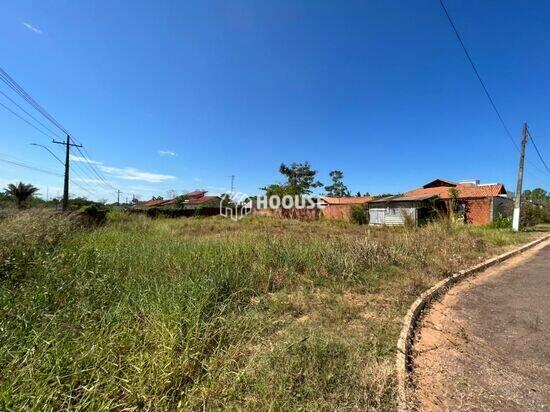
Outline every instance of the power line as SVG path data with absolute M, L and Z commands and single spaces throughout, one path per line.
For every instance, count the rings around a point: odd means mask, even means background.
M 92 196 L 96 196 L 94 195 L 96 194 L 82 186 L 78 183 L 72 179 L 70 179 L 71 184 L 72 184 L 78 187 L 85 192 Z
M 47 170 L 27 164 L 23 162 L 18 161 L 14 161 L 6 159 L 0 157 L 0 162 L 2 162 L 13 165 L 21 167 L 40 172 L 48 174 L 55 176 L 62 177 L 63 175 L 58 173 Z
M 42 130 L 37 127 L 33 124 L 28 121 L 28 120 L 24 118 L 20 115 L 1 102 L 0 101 L 0 106 L 1 106 L 14 115 L 25 122 L 29 125 L 35 129 L 39 132 L 43 134 L 47 137 L 49 138 L 53 138 L 53 136 L 49 135 Z
M 55 126 L 67 135 L 68 135 L 78 144 L 82 144 L 77 138 L 73 137 L 69 131 L 48 112 L 46 111 L 44 107 L 29 95 L 4 69 L 0 67 L 0 79 L 28 103 L 33 107 Z M 104 178 L 86 155 L 77 147 L 79 152 L 92 172 L 103 182 L 108 186 L 115 190 L 118 190 Z M 13 111 L 6 106 L 2 104 L 5 108 L 27 123 L 47 136 L 51 138 L 53 136 L 49 136 Z M 28 113 L 18 105 L 23 110 L 28 114 Z M 12 100 L 13 103 L 17 104 Z
M 76 147 L 77 150 L 81 156 L 85 161 L 88 167 L 98 178 L 101 181 L 107 186 L 114 190 L 118 190 L 118 189 L 108 182 L 106 180 L 97 170 L 97 169 L 90 160 L 86 156 L 83 152 L 80 147 Z
M 519 148 L 512 136 L 499 111 L 496 106 L 475 65 L 460 35 L 456 27 L 443 2 L 443 0 L 439 0 L 441 6 L 447 17 L 450 24 L 453 29 L 456 36 L 466 56 L 472 67 L 474 72 L 482 87 L 493 109 L 497 115 L 507 135 L 517 150 L 519 151 Z
M 550 174 L 550 169 L 546 163 L 537 146 L 530 132 L 528 130 L 528 134 L 531 141 L 539 158 L 546 169 Z
M 6 98 L 9 100 L 30 117 L 39 124 L 55 136 L 59 137 L 55 132 L 50 129 L 40 121 L 33 116 L 33 115 L 28 112 L 21 106 L 4 92 L 0 90 L 0 94 L 1 94 Z
M 28 163 L 20 161 L 11 160 L 0 157 L 0 162 L 27 169 L 58 177 L 63 177 L 63 175 L 55 172 L 38 167 L 32 165 Z M 93 192 L 72 179 L 71 178 L 71 183 L 78 187 L 85 192 L 92 196 L 96 196 Z
M 478 71 L 476 66 L 467 49 L 448 11 L 443 2 L 443 0 L 438 0 L 455 34 L 471 66 L 489 101 L 508 137 L 518 152 L 520 152 L 520 149 L 514 139 L 495 104 L 493 99 L 490 94 Z M 538 172 L 544 173 L 540 168 L 528 159 L 525 160 L 536 168 Z
M 35 100 L 7 73 L 4 69 L 0 67 L 0 79 L 16 92 L 18 94 L 32 106 L 46 118 L 62 131 L 66 134 L 70 134 L 67 130 Z

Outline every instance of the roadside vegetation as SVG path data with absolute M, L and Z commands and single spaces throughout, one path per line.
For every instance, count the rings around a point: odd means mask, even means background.
M 24 211 L 0 221 L 0 410 L 11 409 L 172 409 L 334 410 L 371 409 L 386 410 L 395 408 L 394 350 L 404 312 L 419 293 L 441 278 L 535 236 L 529 233 L 435 223 L 418 228 L 376 228 L 337 221 L 306 222 L 251 217 L 238 222 L 220 218 L 154 219 L 111 211 L 106 224 L 93 230 L 64 215 L 41 211 Z

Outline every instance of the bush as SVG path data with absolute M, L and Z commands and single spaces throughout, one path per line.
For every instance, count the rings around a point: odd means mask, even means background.
M 96 204 L 90 204 L 92 205 L 82 206 L 78 211 L 78 216 L 82 223 L 89 226 L 98 225 L 105 223 L 107 214 L 107 210 L 99 208 Z
M 512 218 L 510 217 L 505 217 L 501 214 L 497 214 L 499 215 L 495 218 L 494 218 L 493 222 L 488 225 L 490 228 L 499 229 L 508 229 L 512 228 Z
M 526 227 L 535 226 L 542 223 L 550 223 L 550 209 L 542 207 L 526 202 L 522 204 L 520 219 L 520 227 Z
M 366 206 L 360 205 L 352 205 L 350 211 L 350 218 L 351 222 L 362 225 L 368 223 L 368 210 Z

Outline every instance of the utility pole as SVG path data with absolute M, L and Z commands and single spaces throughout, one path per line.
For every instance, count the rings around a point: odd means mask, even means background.
M 52 140 L 53 143 L 58 144 L 65 145 L 66 147 L 65 165 L 64 184 L 62 208 L 63 211 L 67 210 L 68 206 L 69 194 L 69 183 L 70 161 L 70 146 L 77 147 L 82 147 L 82 145 L 71 143 L 71 139 L 69 135 L 66 136 L 66 142 L 62 142 L 54 140 Z
M 117 206 L 120 206 L 120 196 L 121 192 L 118 188 L 117 190 Z
M 233 193 L 234 191 L 234 184 L 235 176 L 233 175 L 231 175 L 231 189 L 230 193 Z
M 515 232 L 519 231 L 520 212 L 522 191 L 523 176 L 525 155 L 526 143 L 527 143 L 528 129 L 527 123 L 524 123 L 522 135 L 521 148 L 516 191 L 515 203 L 514 207 L 513 216 L 512 228 Z

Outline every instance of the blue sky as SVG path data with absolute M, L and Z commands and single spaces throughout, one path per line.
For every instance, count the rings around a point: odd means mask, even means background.
M 216 192 L 229 188 L 231 174 L 236 176 L 236 189 L 248 193 L 258 193 L 258 188 L 281 179 L 277 169 L 281 162 L 309 161 L 325 184 L 330 170 L 341 169 L 351 190 L 374 193 L 404 191 L 437 177 L 459 180 L 477 178 L 487 182 L 501 182 L 514 191 L 518 157 L 478 83 L 440 7 L 437 0 L 401 1 L 188 1 L 184 2 L 32 1 L 4 1 L 0 18 L 1 66 L 85 145 L 88 153 L 109 181 L 126 193 L 136 193 L 145 198 L 173 189 L 179 192 L 201 188 Z M 503 117 L 519 144 L 522 123 L 527 120 L 541 152 L 550 160 L 549 74 L 550 70 L 550 3 L 542 1 L 469 1 L 447 0 L 447 5 Z M 30 142 L 49 144 L 46 138 L 0 107 L 0 157 L 23 161 L 61 174 L 61 165 Z M 1 163 L 0 185 L 20 179 L 34 184 L 54 195 L 62 188 L 61 178 Z M 550 178 L 530 145 L 524 187 L 549 187 Z M 95 197 L 113 199 L 114 192 L 94 182 L 81 182 Z M 0 90 L 10 93 L 2 82 Z M 82 194 L 75 186 L 71 192 Z

